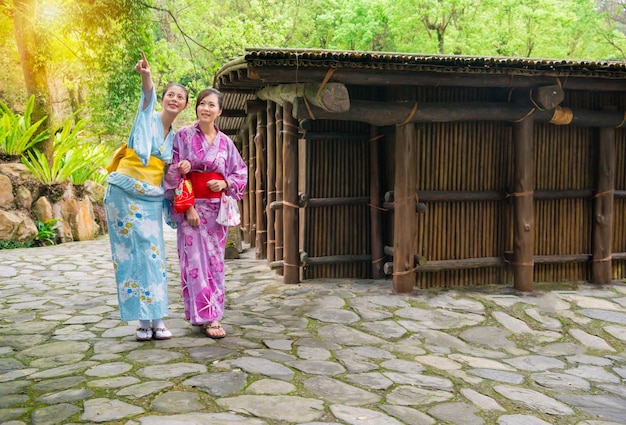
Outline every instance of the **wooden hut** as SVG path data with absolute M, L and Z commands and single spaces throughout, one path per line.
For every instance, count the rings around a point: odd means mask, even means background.
M 392 278 L 394 292 L 411 292 L 415 287 L 426 288 L 512 283 L 519 291 L 533 291 L 533 282 L 588 281 L 602 285 L 626 277 L 626 172 L 623 166 L 626 154 L 626 65 L 621 62 L 605 62 L 488 57 L 450 56 L 318 50 L 255 49 L 225 65 L 217 73 L 214 84 L 225 96 L 219 127 L 235 140 L 249 166 L 249 187 L 241 205 L 243 239 L 290 284 L 313 278 Z

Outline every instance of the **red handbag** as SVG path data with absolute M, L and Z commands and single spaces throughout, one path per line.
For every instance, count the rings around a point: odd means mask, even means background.
M 182 213 L 186 211 L 194 205 L 194 195 L 191 182 L 186 178 L 182 178 L 179 183 L 175 190 L 174 199 L 173 205 L 175 213 Z

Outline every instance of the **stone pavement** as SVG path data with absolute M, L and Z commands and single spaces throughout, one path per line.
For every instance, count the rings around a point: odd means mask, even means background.
M 626 424 L 626 286 L 621 281 L 602 289 L 585 284 L 555 286 L 553 291 L 522 295 L 501 287 L 416 292 L 410 295 L 392 295 L 389 280 L 318 280 L 286 286 L 264 261 L 255 260 L 251 249 L 238 260 L 227 260 L 227 309 L 223 323 L 229 336 L 221 340 L 210 340 L 183 319 L 173 232 L 166 232 L 170 281 L 170 315 L 166 322 L 175 337 L 167 341 L 135 342 L 135 323 L 122 323 L 119 318 L 108 240 L 68 243 L 51 247 L 0 251 L 0 424 L 173 424 L 252 425 L 316 424 L 385 425 L 403 424 L 594 425 Z

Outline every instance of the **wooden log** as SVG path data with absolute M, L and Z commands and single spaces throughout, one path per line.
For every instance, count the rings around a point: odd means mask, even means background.
M 248 134 L 249 130 L 247 126 L 242 132 L 241 138 L 242 142 L 241 152 L 242 158 L 246 164 L 248 169 L 248 182 L 243 197 L 242 218 L 241 216 L 242 225 L 243 241 L 248 244 L 250 243 L 250 230 L 251 226 L 250 219 L 250 194 L 249 183 L 252 178 L 250 163 L 249 140 Z
M 333 81 L 351 85 L 378 86 L 386 86 L 393 85 L 397 86 L 456 87 L 533 87 L 553 84 L 558 74 L 541 76 L 533 75 L 512 75 L 504 71 L 493 73 L 473 73 L 453 74 L 445 72 L 429 72 L 423 69 L 396 70 L 384 69 L 344 69 L 338 68 L 333 75 Z M 264 84 L 279 83 L 293 81 L 297 78 L 299 82 L 318 82 L 323 80 L 328 72 L 328 68 L 318 67 L 301 67 L 296 74 L 291 67 L 264 65 L 260 67 L 251 66 L 247 67 L 247 77 L 253 80 L 261 80 Z M 562 81 L 562 87 L 566 90 L 601 91 L 623 91 L 623 82 L 620 78 L 612 79 L 569 76 Z M 220 80 L 227 87 L 233 86 L 223 76 Z
M 422 202 L 417 202 L 416 205 L 416 213 L 422 214 L 426 212 L 427 210 L 426 204 Z M 383 210 L 388 211 L 394 211 L 395 208 L 394 203 L 388 202 L 383 202 L 382 206 Z
M 417 195 L 420 202 L 452 202 L 475 201 L 499 201 L 509 198 L 511 194 L 504 191 L 418 191 Z M 594 194 L 593 189 L 576 189 L 574 190 L 539 190 L 534 192 L 533 197 L 537 200 L 582 199 L 591 199 Z M 393 192 L 387 192 L 384 199 L 389 202 L 393 202 Z
M 414 263 L 415 242 L 417 229 L 416 222 L 416 179 L 415 128 L 413 124 L 397 126 L 396 131 L 395 164 L 394 186 L 395 202 L 393 234 L 394 248 L 394 262 L 393 289 L 395 293 L 410 293 L 415 289 L 416 279 Z
M 314 265 L 333 265 L 351 263 L 369 262 L 373 259 L 371 255 L 332 255 L 326 256 L 310 257 L 305 253 L 300 253 L 301 266 Z
M 511 97 L 512 101 L 520 105 L 530 107 L 534 107 L 538 109 L 551 110 L 561 104 L 564 99 L 564 91 L 560 85 L 549 85 L 547 86 L 543 86 L 527 88 L 520 88 L 512 90 Z
M 327 207 L 331 206 L 352 205 L 366 204 L 370 201 L 370 197 L 347 197 L 345 198 L 308 198 L 300 200 L 300 206 L 305 207 Z
M 276 150 L 276 202 L 282 203 L 283 199 L 283 175 L 284 171 L 283 162 L 283 140 L 284 136 L 283 127 L 283 108 L 279 106 L 276 106 Z M 284 222 L 282 209 L 275 211 L 275 235 L 276 239 L 275 258 L 277 260 L 283 260 L 284 242 L 283 234 Z M 283 273 L 283 267 L 277 270 L 277 274 L 282 275 Z
M 594 218 L 592 234 L 593 238 L 593 248 L 592 283 L 599 284 L 610 284 L 613 278 L 612 274 L 611 259 L 613 240 L 614 202 L 613 194 L 615 187 L 616 165 L 616 129 L 603 127 L 599 129 L 598 154 L 598 163 L 597 192 L 594 199 Z
M 286 208 L 283 208 L 283 226 L 284 248 L 283 256 L 284 260 L 284 283 L 289 284 L 299 283 L 299 250 L 298 237 L 299 233 L 298 218 L 298 174 L 299 170 L 298 157 L 298 142 L 297 135 L 298 127 L 296 122 L 293 118 L 291 104 L 285 101 L 283 108 L 283 192 L 284 198 L 283 202 Z
M 250 202 L 249 207 L 249 221 L 250 225 L 248 229 L 249 233 L 249 237 L 248 237 L 251 248 L 255 248 L 256 244 L 256 173 L 257 165 L 255 137 L 256 137 L 256 116 L 252 115 L 248 122 L 248 143 L 250 164 L 249 165 L 249 198 Z
M 266 136 L 267 125 L 266 124 L 266 114 L 264 110 L 263 112 L 257 112 L 257 126 L 255 139 L 256 165 L 255 175 L 256 183 L 255 201 L 256 205 L 256 229 L 255 252 L 256 259 L 267 259 L 267 224 L 265 203 L 266 201 L 266 177 L 267 173 L 266 166 L 266 151 L 265 146 L 267 145 Z
M 488 257 L 445 260 L 428 260 L 418 267 L 415 272 L 434 272 L 493 267 L 498 268 L 509 267 L 512 253 L 508 253 L 505 257 Z M 584 263 L 590 261 L 592 257 L 590 254 L 572 254 L 568 255 L 556 255 L 534 256 L 533 259 L 534 264 L 555 264 Z M 384 264 L 385 274 L 389 275 L 393 273 L 393 263 L 389 262 Z M 622 253 L 621 259 L 626 259 L 626 253 Z
M 591 254 L 564 254 L 560 255 L 537 255 L 533 257 L 534 264 L 556 264 L 579 263 L 584 263 L 589 261 L 593 258 Z M 504 255 L 505 262 L 508 264 L 513 262 L 513 252 L 506 251 Z
M 270 206 L 276 199 L 276 121 L 275 114 L 276 110 L 274 102 L 266 101 L 266 108 L 267 132 L 267 200 L 266 208 L 267 226 L 267 259 L 269 264 L 275 260 L 275 248 L 276 244 L 275 235 L 275 213 Z
M 612 255 L 612 259 L 615 260 L 626 260 L 626 252 L 621 252 L 619 253 L 613 253 Z
M 449 260 L 435 260 L 428 261 L 423 265 L 418 266 L 415 272 L 433 272 L 457 270 L 482 268 L 491 267 L 505 267 L 506 265 L 504 258 L 500 257 L 486 257 L 482 258 L 473 258 Z M 386 263 L 385 266 L 386 274 L 393 274 L 393 263 Z
M 614 111 L 572 110 L 561 108 L 550 110 L 540 110 L 510 103 L 484 102 L 419 103 L 415 102 L 396 102 L 352 101 L 349 111 L 336 113 L 328 112 L 316 107 L 304 108 L 301 99 L 297 99 L 294 103 L 294 117 L 298 119 L 306 119 L 311 118 L 309 108 L 316 119 L 326 119 L 364 122 L 378 126 L 387 126 L 406 122 L 432 122 L 495 121 L 517 122 L 530 115 L 536 122 L 548 122 L 561 125 L 569 124 L 584 127 L 619 127 L 623 125 L 624 117 L 624 112 Z
M 519 291 L 528 292 L 533 291 L 533 275 L 534 269 L 533 256 L 535 227 L 533 198 L 534 184 L 534 141 L 533 136 L 534 123 L 532 119 L 528 118 L 514 124 L 513 132 L 514 146 L 514 170 L 513 195 L 514 220 L 513 224 L 514 230 L 514 247 L 513 266 L 514 288 Z
M 350 109 L 350 100 L 348 91 L 344 84 L 338 83 L 328 83 L 324 85 L 316 83 L 306 83 L 304 84 L 283 84 L 276 86 L 267 86 L 259 90 L 256 94 L 259 99 L 273 101 L 278 104 L 282 105 L 286 102 L 293 104 L 296 98 L 305 99 L 308 106 L 321 108 L 319 109 L 330 112 L 344 112 Z
M 617 198 L 626 198 L 626 190 L 615 190 L 614 193 L 614 197 Z
M 427 261 L 426 257 L 418 255 L 419 254 L 414 254 L 414 266 L 421 266 L 426 265 Z M 383 248 L 383 253 L 388 256 L 393 257 L 394 255 L 394 248 L 391 246 L 385 245 Z

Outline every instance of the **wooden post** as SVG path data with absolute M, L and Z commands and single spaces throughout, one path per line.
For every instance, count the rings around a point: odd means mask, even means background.
M 249 220 L 250 224 L 249 229 L 249 239 L 250 247 L 253 248 L 256 246 L 256 170 L 257 167 L 256 160 L 255 132 L 256 128 L 255 119 L 248 119 L 248 136 L 249 158 L 250 162 L 249 167 L 249 196 L 250 202 L 249 213 L 250 217 Z
M 377 126 L 370 126 L 370 183 L 370 224 L 371 240 L 372 262 L 372 278 L 376 279 L 384 276 L 383 266 L 384 264 L 384 246 L 382 232 L 382 216 L 381 211 L 382 203 L 382 199 L 380 187 L 380 141 L 383 136 L 379 132 Z
M 283 126 L 283 108 L 277 105 L 276 110 L 276 167 L 276 202 L 282 203 L 283 199 L 283 142 L 284 137 Z M 284 250 L 283 225 L 283 209 L 281 208 L 275 212 L 275 236 L 276 240 L 275 251 L 275 261 L 281 261 L 285 258 L 283 254 Z M 276 274 L 283 275 L 283 268 L 282 268 L 276 270 Z
M 283 190 L 284 194 L 283 203 L 283 225 L 284 247 L 284 283 L 290 284 L 299 282 L 299 251 L 298 236 L 299 234 L 298 223 L 299 216 L 298 211 L 298 175 L 299 171 L 298 156 L 298 129 L 296 120 L 292 117 L 292 104 L 286 101 L 283 107 L 283 132 L 284 136 L 283 141 Z
M 241 150 L 242 159 L 243 159 L 248 168 L 248 182 L 243 197 L 242 225 L 243 241 L 248 244 L 250 243 L 250 213 L 249 215 L 250 207 L 250 182 L 252 178 L 250 171 L 251 171 L 249 153 L 249 143 L 248 128 L 246 127 L 241 134 L 242 145 Z
M 599 284 L 610 284 L 613 278 L 612 273 L 611 261 L 613 237 L 614 207 L 614 198 L 616 165 L 615 128 L 601 127 L 599 131 L 598 158 L 598 180 L 597 192 L 594 198 L 593 246 L 592 275 L 592 283 Z
M 416 248 L 415 244 L 417 228 L 416 221 L 416 182 L 417 170 L 416 157 L 415 125 L 411 124 L 396 126 L 395 166 L 394 189 L 395 198 L 394 225 L 393 289 L 395 293 L 411 293 L 414 289 L 416 284 L 415 263 L 414 259 Z
M 533 199 L 534 183 L 534 122 L 530 117 L 514 124 L 513 129 L 514 155 L 514 178 L 512 195 L 514 206 L 514 243 L 513 264 L 514 288 L 519 291 L 529 292 L 533 290 L 533 278 L 534 266 L 533 257 L 535 228 Z
M 267 101 L 266 115 L 267 123 L 267 184 L 267 204 L 266 208 L 267 226 L 267 259 L 269 264 L 275 260 L 275 213 L 269 206 L 276 200 L 276 134 L 275 102 Z
M 257 112 L 257 130 L 255 138 L 256 164 L 256 172 L 255 176 L 256 182 L 256 251 L 256 259 L 267 259 L 267 237 L 266 224 L 265 197 L 266 169 L 265 146 L 267 145 L 266 134 L 266 114 L 264 110 L 263 112 Z

